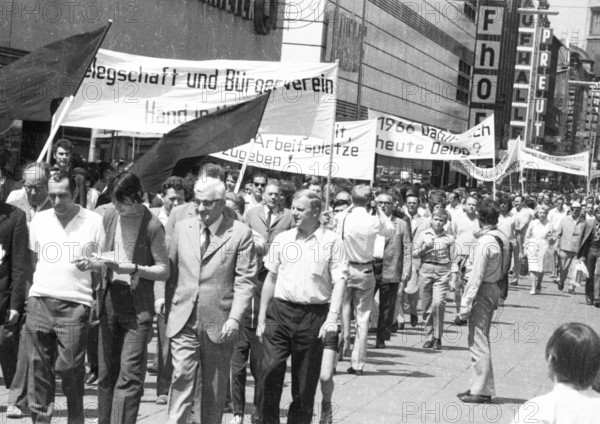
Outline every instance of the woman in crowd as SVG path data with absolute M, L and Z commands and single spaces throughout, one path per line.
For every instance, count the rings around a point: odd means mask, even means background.
M 591 387 L 600 369 L 600 337 L 592 328 L 584 324 L 576 323 L 567 323 L 559 327 L 550 338 L 547 344 L 545 354 L 548 365 L 548 374 L 554 385 L 553 390 L 546 394 L 535 398 L 525 403 L 511 422 L 516 424 L 525 423 L 562 424 L 590 424 L 598 422 L 600 415 L 600 394 L 594 391 Z
M 554 244 L 555 240 L 552 223 L 547 220 L 548 208 L 546 205 L 540 205 L 536 214 L 537 219 L 534 219 L 529 225 L 526 233 L 523 253 L 528 263 L 531 281 L 531 287 L 530 294 L 539 294 L 541 291 L 541 286 L 544 273 L 544 258 L 550 244 Z

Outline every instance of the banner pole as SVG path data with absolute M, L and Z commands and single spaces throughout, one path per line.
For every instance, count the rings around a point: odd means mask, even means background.
M 253 138 L 251 141 L 250 148 L 248 153 L 245 158 L 237 180 L 236 185 L 234 189 L 234 193 L 239 193 L 239 192 L 243 179 L 248 163 L 250 157 L 256 140 L 256 138 L 261 137 L 261 135 L 257 133 L 257 137 Z
M 53 140 L 57 132 L 60 127 L 63 120 L 66 115 L 71 104 L 73 102 L 74 96 L 70 96 L 69 98 L 64 98 L 61 103 L 57 111 L 58 115 L 55 114 L 56 120 L 52 120 L 51 130 L 47 140 L 39 156 L 38 157 L 37 162 L 41 162 L 47 153 L 47 162 L 50 163 L 51 151 Z
M 327 175 L 327 181 L 325 193 L 325 212 L 329 209 L 331 194 L 331 183 L 332 175 L 333 157 L 334 143 L 336 132 L 337 123 L 334 124 L 332 131 L 331 141 Z
M 496 179 L 494 179 L 493 182 L 493 198 L 495 201 L 496 197 L 497 190 L 496 185 Z M 496 165 L 496 154 L 494 151 L 493 158 L 493 169 L 495 169 Z

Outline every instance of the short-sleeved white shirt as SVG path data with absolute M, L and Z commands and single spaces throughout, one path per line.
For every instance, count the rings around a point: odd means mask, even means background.
M 75 258 L 88 257 L 104 244 L 104 230 L 101 216 L 94 212 L 80 207 L 79 213 L 64 228 L 56 216 L 53 209 L 40 212 L 35 216 L 31 223 L 29 233 L 29 248 L 37 254 L 37 262 L 29 297 L 49 297 L 83 304 L 91 307 L 93 302 L 91 271 L 79 271 L 73 262 Z
M 270 248 L 268 255 L 264 258 L 266 269 L 277 274 L 274 297 L 278 299 L 300 304 L 325 304 L 330 302 L 334 285 L 347 278 L 348 272 L 348 262 L 341 238 L 333 231 L 320 227 L 306 239 L 297 238 L 298 231 L 295 227 L 276 236 Z

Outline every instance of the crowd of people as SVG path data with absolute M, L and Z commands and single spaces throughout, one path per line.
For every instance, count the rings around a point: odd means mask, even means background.
M 320 423 L 331 423 L 335 371 L 340 360 L 350 359 L 346 373 L 361 376 L 368 361 L 368 333 L 376 333 L 375 349 L 384 349 L 392 334 L 422 324 L 425 337 L 424 349 L 442 350 L 447 297 L 454 296 L 454 324 L 468 326 L 468 342 L 471 358 L 471 386 L 457 397 L 464 403 L 491 403 L 495 390 L 489 334 L 494 310 L 504 305 L 511 285 L 523 284 L 518 277 L 529 275 L 532 296 L 541 293 L 545 274 L 550 274 L 558 289 L 572 293 L 583 284 L 588 305 L 600 307 L 600 198 L 542 192 L 535 196 L 473 189 L 444 190 L 408 184 L 386 187 L 336 181 L 328 186 L 316 177 L 302 181 L 271 178 L 261 172 L 251 175 L 241 193 L 234 192 L 240 175 L 208 162 L 185 178 L 169 177 L 158 194 L 144 193 L 139 178 L 130 170 L 73 161 L 73 145 L 65 138 L 54 144 L 54 165 L 34 161 L 23 169 L 22 188 L 13 188 L 0 205 L 0 318 L 4 333 L 0 363 L 9 394 L 9 418 L 31 414 L 34 423 L 50 423 L 54 412 L 55 374 L 60 374 L 70 423 L 84 423 L 84 384 L 98 384 L 98 423 L 136 423 L 147 371 L 157 373 L 157 404 L 168 405 L 168 423 L 221 423 L 225 411 L 232 411 L 234 424 L 243 422 L 245 413 L 246 368 L 248 363 L 255 382 L 253 419 L 262 424 L 278 423 L 287 361 L 291 357 L 292 399 L 286 422 L 307 424 L 312 421 L 318 383 L 322 394 Z M 576 364 L 580 357 L 570 353 L 559 338 L 582 334 L 598 346 L 598 336 L 588 327 L 568 327 L 549 341 L 547 355 L 553 375 L 577 380 L 577 390 L 587 393 L 600 367 L 600 353 L 586 355 L 586 379 L 566 369 L 565 360 Z M 155 362 L 148 367 L 148 347 L 156 319 L 157 346 Z

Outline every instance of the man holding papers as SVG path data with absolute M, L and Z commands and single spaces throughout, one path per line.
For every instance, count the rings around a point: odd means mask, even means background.
M 86 259 L 103 244 L 104 233 L 101 216 L 75 204 L 77 190 L 75 179 L 59 172 L 48 181 L 48 193 L 53 208 L 37 213 L 30 225 L 30 248 L 32 252 L 33 281 L 28 300 L 26 329 L 32 345 L 29 358 L 30 369 L 28 391 L 28 401 L 34 423 L 51 423 L 55 392 L 55 369 L 62 378 L 62 388 L 67 400 L 68 424 L 83 424 L 85 419 L 83 402 L 85 369 L 84 364 L 89 319 L 93 301 L 91 270 L 94 264 Z

